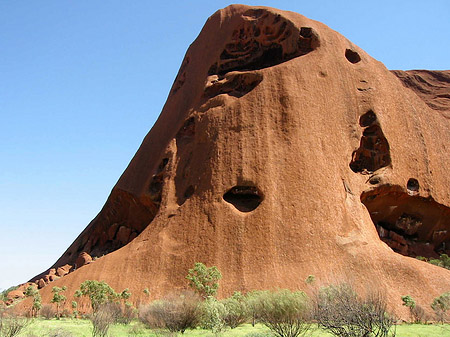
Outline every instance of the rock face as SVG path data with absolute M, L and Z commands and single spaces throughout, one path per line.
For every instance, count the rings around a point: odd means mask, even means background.
M 440 71 L 420 70 L 400 71 L 396 70 L 392 72 L 399 78 L 400 78 L 405 86 L 415 91 L 427 104 L 430 108 L 440 111 L 446 118 L 450 118 L 450 71 Z
M 448 172 L 450 135 L 448 73 L 410 72 L 391 72 L 341 35 L 322 24 L 297 14 L 264 7 L 233 5 L 217 12 L 208 19 L 202 31 L 187 52 L 161 115 L 114 188 L 104 208 L 54 265 L 55 270 L 66 264 L 73 265 L 81 252 L 103 257 L 56 280 L 54 284 L 69 286 L 66 294 L 73 293 L 85 279 L 104 280 L 117 290 L 128 287 L 137 298 L 146 287 L 155 298 L 186 285 L 185 276 L 195 262 L 216 265 L 223 273 L 219 295 L 226 296 L 236 290 L 267 289 L 278 287 L 301 289 L 307 276 L 315 275 L 318 285 L 345 281 L 354 283 L 358 290 L 381 290 L 399 315 L 406 315 L 399 296 L 409 294 L 426 308 L 434 297 L 450 289 L 450 271 L 409 257 L 419 255 L 433 257 L 450 250 L 450 176 Z M 438 102 L 428 93 L 407 83 L 417 75 L 428 78 L 440 88 Z M 42 294 L 49 296 L 51 287 L 45 287 Z

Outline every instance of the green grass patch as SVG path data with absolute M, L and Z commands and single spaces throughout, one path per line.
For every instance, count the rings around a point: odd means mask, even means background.
M 60 330 L 67 332 L 67 336 L 80 337 L 92 337 L 92 325 L 89 320 L 73 319 L 50 320 L 38 319 L 34 319 L 19 336 L 24 337 L 48 337 L 53 332 Z M 397 337 L 450 337 L 450 324 L 440 324 L 429 325 L 419 324 L 404 324 L 397 326 Z M 147 328 L 139 322 L 135 321 L 128 325 L 124 325 L 118 324 L 112 325 L 109 331 L 109 336 L 114 337 L 130 337 L 134 336 L 138 337 L 142 336 L 155 337 L 175 336 L 170 334 L 155 332 Z M 258 324 L 253 328 L 249 323 L 234 329 L 229 329 L 220 335 L 220 337 L 265 337 L 269 336 L 270 332 L 265 326 Z M 215 337 L 210 331 L 200 329 L 186 331 L 185 334 L 179 336 L 192 337 Z M 329 337 L 330 335 L 316 328 L 309 336 L 314 337 Z

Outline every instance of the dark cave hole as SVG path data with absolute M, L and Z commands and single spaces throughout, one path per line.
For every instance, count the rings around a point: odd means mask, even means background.
M 417 179 L 411 178 L 410 178 L 407 183 L 407 190 L 409 193 L 413 195 L 418 194 L 419 190 L 419 183 Z
M 355 64 L 361 61 L 361 58 L 359 54 L 355 51 L 350 49 L 346 49 L 345 54 L 345 58 L 346 56 L 347 60 L 353 64 Z
M 263 199 L 262 193 L 254 186 L 234 186 L 223 195 L 223 199 L 234 206 L 237 209 L 242 212 L 250 212 L 254 210 L 259 206 Z
M 374 172 L 379 169 L 391 165 L 390 149 L 389 144 L 378 122 L 377 117 L 373 110 L 369 110 L 359 118 L 359 125 L 364 128 L 361 136 L 359 148 L 353 152 L 351 161 L 349 165 L 352 171 L 356 173 L 369 174 Z
M 394 251 L 403 255 L 413 257 L 421 256 L 430 259 L 438 258 L 442 254 L 450 254 L 450 208 L 438 203 L 430 198 L 425 198 L 405 193 L 400 186 L 395 186 L 383 185 L 367 192 L 362 193 L 361 200 L 368 210 L 380 238 L 384 242 Z
M 362 115 L 359 120 L 359 123 L 361 127 L 368 127 L 372 125 L 373 123 L 377 121 L 377 117 L 375 113 L 371 110 L 369 110 L 369 111 Z

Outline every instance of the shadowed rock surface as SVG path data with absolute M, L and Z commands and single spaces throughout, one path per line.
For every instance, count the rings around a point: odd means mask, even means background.
M 315 275 L 318 284 L 352 281 L 359 291 L 381 290 L 400 316 L 408 317 L 407 309 L 401 305 L 400 295 L 410 294 L 422 307 L 428 307 L 433 298 L 450 288 L 450 271 L 409 257 L 419 253 L 431 257 L 450 250 L 449 230 L 450 178 L 448 174 L 450 131 L 447 72 L 391 72 L 341 35 L 322 24 L 295 13 L 268 8 L 233 5 L 219 11 L 209 18 L 199 36 L 188 49 L 163 111 L 113 190 L 104 207 L 50 270 L 34 279 L 44 279 L 52 269 L 74 264 L 82 252 L 99 258 L 53 281 L 53 285 L 67 285 L 69 295 L 86 279 L 104 280 L 117 290 L 129 288 L 137 299 L 147 287 L 154 299 L 186 285 L 185 275 L 195 262 L 216 265 L 222 273 L 220 296 L 254 289 L 301 288 L 307 275 Z M 407 83 L 421 82 L 419 77 L 431 83 L 427 90 Z M 43 287 L 44 301 L 51 297 L 51 287 Z

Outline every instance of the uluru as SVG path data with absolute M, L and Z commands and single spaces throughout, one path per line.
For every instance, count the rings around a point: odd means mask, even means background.
M 450 160 L 450 71 L 391 71 L 343 36 L 325 25 L 296 13 L 265 7 L 232 5 L 218 11 L 208 19 L 198 37 L 188 49 L 161 114 L 115 186 L 102 209 L 51 268 L 30 280 L 40 287 L 44 300 L 50 298 L 52 285 L 66 286 L 71 294 L 86 280 L 104 280 L 115 289 L 129 288 L 137 299 L 147 287 L 155 299 L 173 290 L 185 287 L 187 270 L 197 262 L 217 266 L 222 273 L 219 296 L 228 296 L 234 291 L 283 288 L 302 289 L 308 276 L 313 274 L 319 284 L 350 282 L 361 292 L 374 289 L 384 293 L 391 308 L 406 317 L 406 308 L 401 305 L 400 296 L 409 294 L 425 307 L 437 296 L 450 289 L 450 271 L 416 259 L 419 255 L 431 259 L 450 252 L 450 177 L 446 171 Z

